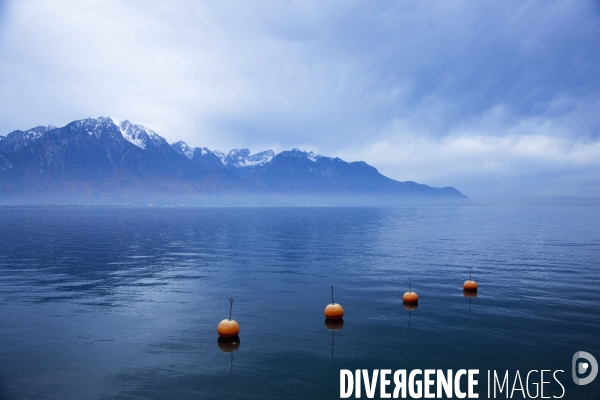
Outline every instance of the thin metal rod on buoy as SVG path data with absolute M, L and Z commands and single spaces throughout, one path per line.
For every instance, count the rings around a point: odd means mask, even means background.
M 234 338 L 238 336 L 240 330 L 239 325 L 236 321 L 232 319 L 232 307 L 234 302 L 234 298 L 230 298 L 230 314 L 228 319 L 224 319 L 218 324 L 217 331 L 221 338 Z
M 463 283 L 463 290 L 465 291 L 472 292 L 476 292 L 478 288 L 478 287 L 477 283 L 473 280 L 472 279 L 472 267 L 468 267 L 469 269 L 469 279 Z
M 413 278 L 409 277 L 409 291 L 405 293 L 402 297 L 404 305 L 405 304 L 417 304 L 418 300 L 418 296 L 417 293 L 413 292 L 412 289 L 412 279 Z
M 324 314 L 327 319 L 336 320 L 343 318 L 344 310 L 340 304 L 335 303 L 334 296 L 334 288 L 331 284 L 331 303 L 325 307 Z
M 334 299 L 333 288 L 333 284 L 331 287 L 332 299 L 332 303 L 330 304 L 335 304 Z

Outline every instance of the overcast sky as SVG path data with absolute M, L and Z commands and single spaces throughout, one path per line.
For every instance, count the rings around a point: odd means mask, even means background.
M 572 195 L 600 198 L 600 1 L 372 1 L 126 1 L 0 1 L 0 134 L 41 125 L 64 125 L 73 120 L 108 115 L 145 125 L 172 142 L 183 139 L 190 145 L 226 151 L 247 146 L 253 153 L 270 148 L 277 152 L 295 147 L 350 161 L 364 160 L 398 181 L 412 180 L 434 186 L 453 186 L 475 200 Z

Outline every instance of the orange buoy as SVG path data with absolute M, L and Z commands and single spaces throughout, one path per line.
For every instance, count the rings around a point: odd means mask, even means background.
M 333 320 L 340 319 L 343 317 L 344 311 L 341 305 L 336 303 L 332 303 L 327 305 L 324 311 L 324 315 L 325 315 L 327 319 L 331 319 Z
M 333 286 L 331 286 L 332 296 L 332 302 L 326 306 L 325 311 L 324 309 L 324 314 L 327 319 L 337 320 L 342 318 L 344 314 L 344 311 L 341 305 L 334 302 L 333 293 Z
M 471 279 L 471 267 L 469 267 L 470 271 L 470 273 L 469 280 L 465 281 L 463 285 L 463 287 L 464 291 L 468 291 L 473 292 L 478 290 L 478 286 L 476 282 L 475 281 Z
M 231 298 L 230 301 L 230 315 L 229 319 L 225 319 L 220 322 L 218 326 L 217 331 L 220 337 L 225 338 L 232 338 L 238 336 L 240 329 L 239 325 L 236 321 L 231 319 L 232 305 L 235 299 Z
M 409 291 L 404 293 L 403 298 L 403 303 L 406 304 L 417 304 L 418 302 L 418 297 L 417 293 L 412 291 L 411 283 L 411 279 L 409 277 Z
M 403 303 L 406 304 L 417 304 L 418 302 L 418 297 L 417 293 L 410 291 L 409 292 L 405 292 L 403 296 Z
M 235 320 L 225 319 L 219 323 L 217 330 L 220 337 L 226 338 L 238 336 L 240 330 L 239 325 Z

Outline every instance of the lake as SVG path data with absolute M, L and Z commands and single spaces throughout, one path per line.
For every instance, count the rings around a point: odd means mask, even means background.
M 571 358 L 576 351 L 584 350 L 600 358 L 600 207 L 316 208 L 22 208 L 0 207 L 0 399 L 176 399 L 180 398 L 283 399 L 334 399 L 340 396 L 340 369 L 480 369 L 478 395 L 487 399 L 487 371 L 565 370 L 558 375 L 568 398 L 600 399 L 600 377 L 587 386 L 575 386 L 571 377 Z M 234 298 L 233 317 L 241 326 L 239 345 L 217 343 L 216 325 L 229 315 L 229 298 Z M 331 300 L 330 285 L 345 311 L 343 326 L 327 326 L 322 311 Z M 407 310 L 401 302 L 410 280 L 419 297 L 418 309 Z M 469 266 L 480 288 L 476 297 L 464 297 L 461 284 L 469 277 Z M 549 375 L 545 396 L 560 395 L 562 390 Z

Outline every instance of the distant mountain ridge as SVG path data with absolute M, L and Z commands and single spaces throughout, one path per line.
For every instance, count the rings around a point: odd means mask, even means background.
M 0 137 L 0 202 L 16 203 L 25 198 L 43 199 L 45 195 L 54 202 L 62 198 L 74 202 L 118 203 L 129 199 L 158 197 L 164 200 L 178 196 L 194 203 L 193 199 L 205 196 L 247 198 L 287 196 L 302 196 L 306 199 L 336 199 L 345 202 L 360 198 L 366 204 L 383 198 L 392 203 L 409 199 L 420 202 L 437 201 L 469 204 L 470 200 L 454 188 L 435 188 L 413 182 L 399 182 L 386 177 L 364 162 L 349 162 L 295 149 L 276 154 L 270 149 L 252 155 L 248 149 L 233 149 L 226 154 L 203 147 L 192 148 L 182 141 L 170 144 L 155 132 L 141 125 L 109 117 L 99 117 L 74 121 L 63 127 L 41 126 L 24 131 L 18 130 Z

